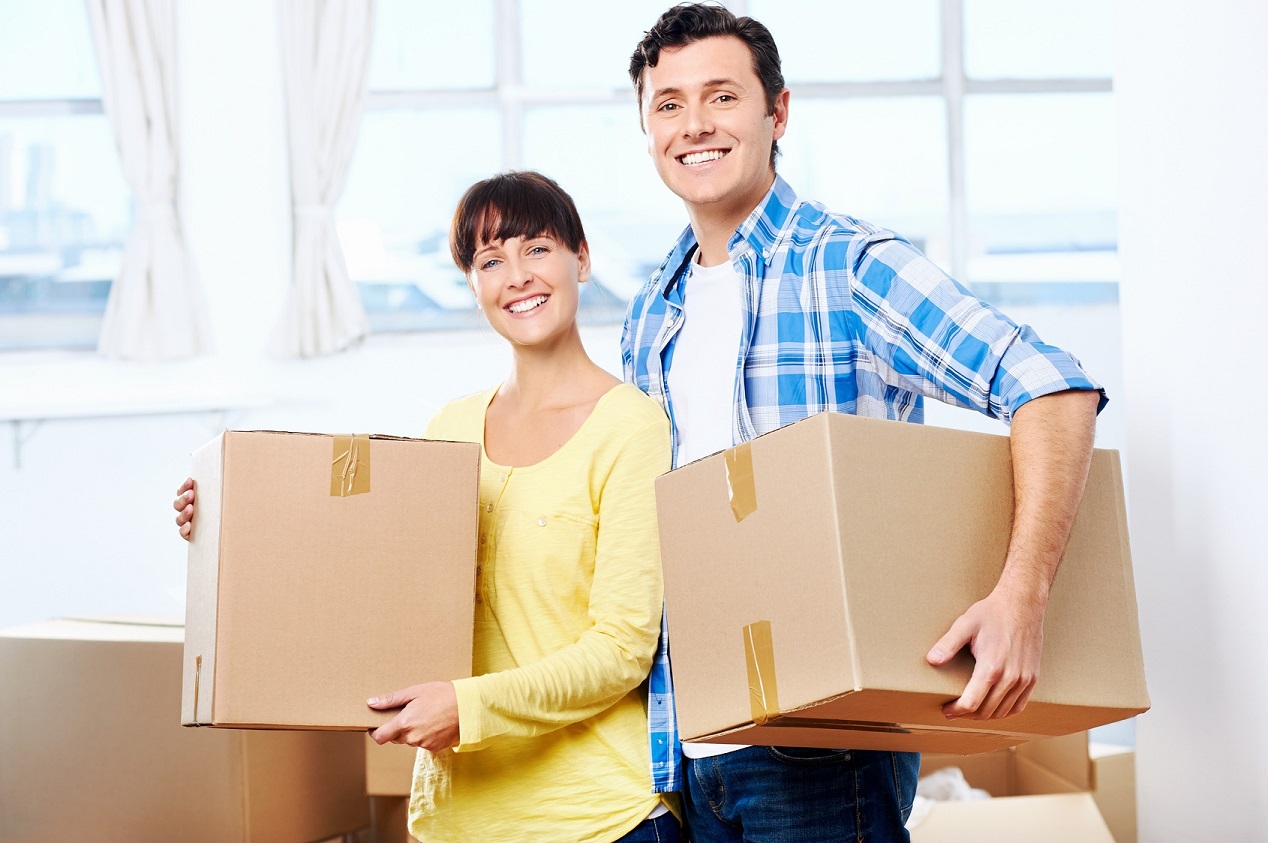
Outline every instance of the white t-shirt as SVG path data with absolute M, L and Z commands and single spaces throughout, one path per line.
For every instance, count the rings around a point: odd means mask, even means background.
M 715 267 L 702 267 L 693 260 L 684 283 L 684 321 L 677 334 L 667 381 L 678 441 L 676 467 L 732 447 L 737 363 L 743 324 L 742 279 L 729 260 Z M 743 748 L 740 744 L 682 744 L 683 754 L 690 758 L 710 757 Z

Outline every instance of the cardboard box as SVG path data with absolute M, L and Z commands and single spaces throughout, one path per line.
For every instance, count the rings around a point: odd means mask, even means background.
M 972 753 L 1002 748 L 1039 737 L 1067 734 L 1135 715 L 1148 709 L 1118 453 L 1096 451 L 1087 489 L 1048 604 L 1041 675 L 1025 712 L 1002 721 L 946 720 L 940 707 L 959 696 L 970 678 L 973 657 L 966 650 L 941 669 L 926 664 L 925 654 L 964 610 L 991 591 L 1002 569 L 1011 527 L 1013 500 L 1008 437 L 824 413 L 665 474 L 655 481 L 680 731 L 684 739 L 709 742 Z
M 370 836 L 372 843 L 416 843 L 415 839 L 408 831 L 408 796 L 371 796 L 372 818 L 372 831 Z
M 1135 756 L 1132 748 L 1116 745 L 1090 743 L 1089 750 L 1093 782 L 1092 795 L 1116 842 L 1121 843 L 1138 843 L 1135 767 Z
M 1068 736 L 1036 741 L 1011 748 L 972 756 L 929 754 L 922 756 L 921 777 L 945 767 L 959 767 L 969 785 L 988 791 L 994 799 L 961 803 L 940 803 L 934 806 L 927 820 L 916 825 L 912 832 L 913 843 L 938 843 L 956 838 L 937 835 L 929 829 L 968 827 L 990 827 L 995 821 L 1026 824 L 1014 827 L 1014 832 L 1023 827 L 1045 828 L 1050 834 L 1063 830 L 1066 840 L 1101 839 L 1087 836 L 1090 832 L 1064 825 L 1060 816 L 1048 816 L 1046 802 L 1036 797 L 1083 794 L 1091 799 L 1109 836 L 1117 843 L 1136 843 L 1136 811 L 1133 751 L 1128 747 L 1089 743 L 1086 732 Z M 1081 809 L 1068 815 L 1070 821 L 1086 822 L 1085 812 Z M 1012 839 L 1033 839 L 1028 835 Z
M 1031 796 L 964 802 L 938 803 L 926 818 L 910 830 L 911 843 L 1058 843 L 1113 843 L 1113 839 L 1089 793 L 1072 793 L 1059 795 Z
M 182 718 L 185 724 L 247 728 L 368 729 L 385 723 L 393 713 L 372 711 L 364 703 L 369 697 L 427 681 L 470 676 L 478 519 L 478 444 L 378 437 L 343 437 L 292 433 L 227 431 L 193 454 L 198 509 L 190 546 Z
M 370 825 L 369 806 L 365 795 L 362 735 L 333 732 L 242 732 L 183 729 L 180 724 L 182 627 L 157 623 L 59 620 L 0 630 L 0 839 L 8 843 L 63 843 L 70 840 L 123 841 L 130 843 L 304 843 L 347 833 Z
M 409 796 L 412 786 L 414 761 L 418 750 L 411 746 L 395 744 L 379 745 L 367 735 L 365 741 L 366 792 L 373 796 Z

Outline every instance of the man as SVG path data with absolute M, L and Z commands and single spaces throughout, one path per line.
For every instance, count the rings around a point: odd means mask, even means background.
M 1003 573 L 991 594 L 967 609 L 927 654 L 930 664 L 940 665 L 969 645 L 977 665 L 961 697 L 943 707 L 947 718 L 999 719 L 1023 710 L 1038 676 L 1046 598 L 1087 478 L 1096 414 L 1106 399 L 1074 359 L 975 298 L 898 235 L 801 199 L 775 172 L 776 143 L 788 126 L 789 103 L 776 46 L 764 25 L 713 5 L 684 5 L 666 11 L 637 47 L 630 65 L 650 154 L 664 183 L 684 201 L 691 224 L 630 306 L 622 342 L 626 377 L 661 402 L 672 419 L 676 466 L 824 410 L 922 422 L 924 395 L 978 410 L 1010 423 L 1016 499 L 1014 525 Z M 778 840 L 907 840 L 903 826 L 913 800 L 920 756 L 902 753 L 687 745 L 680 779 L 665 631 L 649 685 L 654 776 L 661 789 L 681 787 L 695 843 Z

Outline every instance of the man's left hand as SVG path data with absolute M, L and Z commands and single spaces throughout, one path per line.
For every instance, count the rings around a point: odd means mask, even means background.
M 969 647 L 976 661 L 972 675 L 961 697 L 943 706 L 943 713 L 948 719 L 963 718 L 980 720 L 999 719 L 1019 713 L 1025 708 L 1038 678 L 1043 645 L 1043 619 L 1047 602 L 1023 591 L 1009 589 L 1001 582 L 986 598 L 974 604 L 954 622 L 949 630 L 928 653 L 926 661 L 937 667 L 948 662 L 965 646 Z

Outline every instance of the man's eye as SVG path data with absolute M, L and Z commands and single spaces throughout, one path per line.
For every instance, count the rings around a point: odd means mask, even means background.
M 669 111 L 678 109 L 678 105 L 675 103 L 664 103 L 659 107 L 658 111 Z

